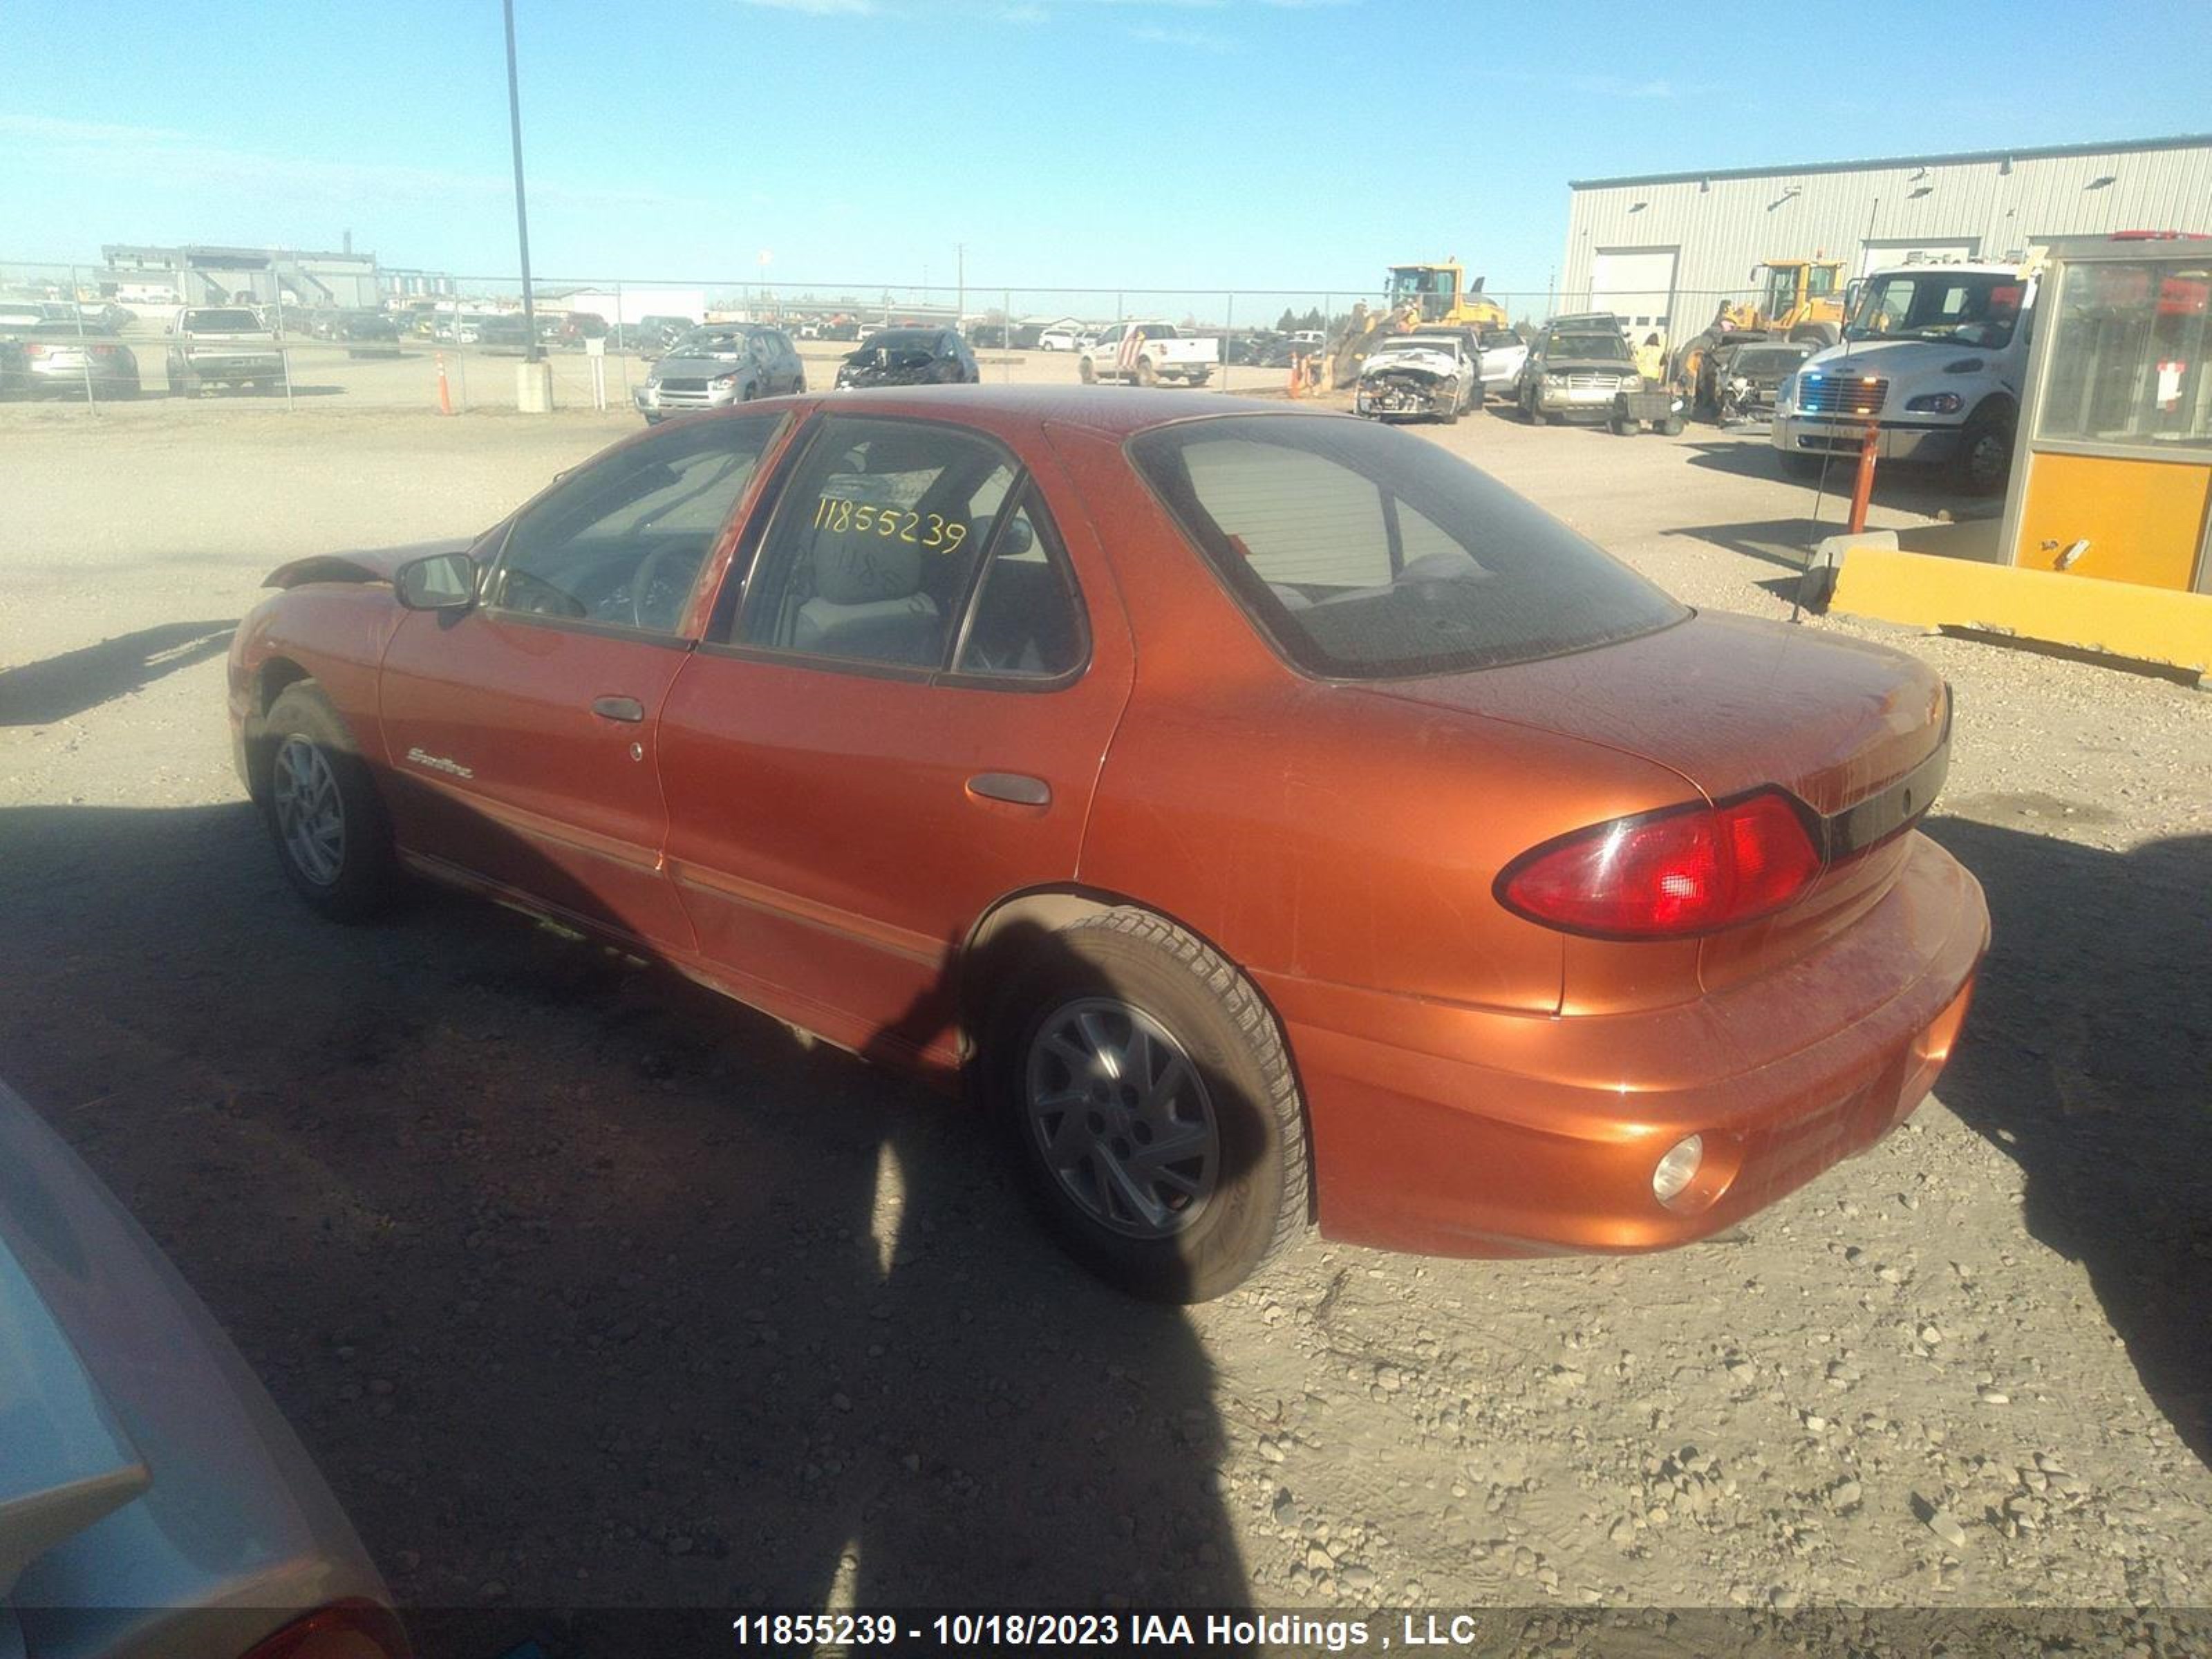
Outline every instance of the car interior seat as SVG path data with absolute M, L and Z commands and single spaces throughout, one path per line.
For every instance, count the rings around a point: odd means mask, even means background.
M 793 624 L 793 647 L 802 652 L 932 666 L 940 658 L 944 641 L 944 611 L 923 589 L 922 551 L 913 544 L 867 532 L 848 532 L 822 535 L 813 550 L 813 596 L 799 607 Z

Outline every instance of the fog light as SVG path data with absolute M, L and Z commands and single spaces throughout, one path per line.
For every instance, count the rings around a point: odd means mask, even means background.
M 1656 1197 L 1663 1204 L 1670 1205 L 1687 1188 L 1698 1173 L 1703 1157 L 1702 1136 L 1693 1133 L 1677 1143 L 1658 1163 L 1652 1176 L 1652 1187 Z

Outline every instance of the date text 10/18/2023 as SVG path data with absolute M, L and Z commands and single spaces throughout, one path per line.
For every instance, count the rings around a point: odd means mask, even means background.
M 1235 1613 L 1021 1612 L 979 1613 L 754 1613 L 732 1620 L 732 1628 L 738 1649 L 770 1650 L 805 1647 L 854 1650 L 1011 1648 L 1066 1649 L 1158 1648 L 1189 1650 L 1290 1647 L 1339 1653 L 1473 1646 L 1480 1638 L 1482 1621 L 1468 1614 L 1407 1613 L 1370 1621 L 1294 1613 Z

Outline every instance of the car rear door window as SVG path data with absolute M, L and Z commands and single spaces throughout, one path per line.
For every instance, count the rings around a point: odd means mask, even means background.
M 781 420 L 763 414 L 690 422 L 628 445 L 583 468 L 523 513 L 511 530 L 486 591 L 488 608 L 664 633 L 677 628 L 705 559 L 751 480 Z
M 1059 535 L 1031 489 L 1025 489 L 1016 502 L 1000 514 L 1005 525 L 995 526 L 954 665 L 958 674 L 1036 681 L 1057 680 L 1076 672 L 1087 655 L 1087 635 L 1080 599 Z
M 834 417 L 824 421 L 785 488 L 747 587 L 738 629 L 738 643 L 810 656 L 930 671 L 945 667 L 978 567 L 1017 475 L 1006 453 L 978 434 L 938 423 Z

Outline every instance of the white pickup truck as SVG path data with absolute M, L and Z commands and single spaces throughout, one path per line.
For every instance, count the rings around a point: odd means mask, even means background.
M 259 393 L 270 394 L 284 391 L 286 368 L 276 336 L 252 308 L 241 306 L 182 308 L 165 331 L 170 338 L 166 356 L 167 380 L 172 395 L 196 398 L 206 386 L 220 385 L 231 388 L 249 386 Z
M 1809 477 L 1827 465 L 1832 479 L 1855 463 L 1869 420 L 1878 426 L 1877 453 L 1881 459 L 1949 469 L 1954 484 L 1971 494 L 1991 495 L 2003 488 L 2010 466 L 2036 294 L 2033 272 L 2012 264 L 1930 261 L 1875 270 L 1858 283 L 1839 344 L 1819 352 L 1779 385 L 1770 440 L 1785 472 Z
M 1142 321 L 1114 324 L 1102 331 L 1096 343 L 1082 350 L 1078 360 L 1079 376 L 1085 385 L 1102 380 L 1116 380 L 1140 386 L 1179 382 L 1194 386 L 1206 384 L 1219 360 L 1219 341 L 1211 337 L 1194 337 L 1165 322 Z

